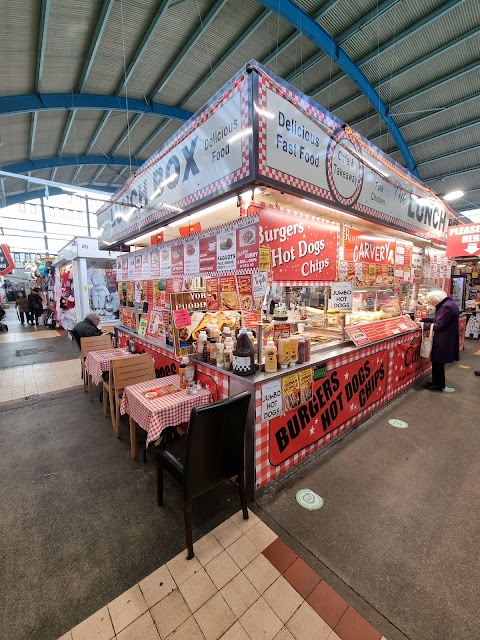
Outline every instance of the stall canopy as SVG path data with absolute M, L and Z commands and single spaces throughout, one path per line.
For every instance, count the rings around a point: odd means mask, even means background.
M 239 193 L 250 183 L 270 185 L 282 190 L 422 238 L 445 242 L 449 219 L 454 212 L 426 186 L 358 133 L 303 94 L 253 60 L 241 70 L 156 153 L 144 164 L 98 213 L 100 248 L 109 248 L 185 216 L 230 192 Z

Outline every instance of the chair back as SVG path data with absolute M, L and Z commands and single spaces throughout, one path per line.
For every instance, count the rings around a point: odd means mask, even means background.
M 113 382 L 116 394 L 120 393 L 125 387 L 151 380 L 156 378 L 152 356 L 149 353 L 139 355 L 135 355 L 131 357 L 119 359 L 115 359 L 110 362 L 110 370 L 113 375 Z
M 112 342 L 111 337 L 107 334 L 102 334 L 104 335 L 89 337 L 84 337 L 80 338 L 81 352 L 81 357 L 85 358 L 89 352 L 99 350 L 112 348 Z
M 76 344 L 80 352 L 81 350 L 80 337 L 76 329 L 70 329 L 68 330 L 71 335 L 73 340 Z
M 234 396 L 210 405 L 193 408 L 191 414 L 187 435 L 186 452 L 184 471 L 184 490 L 186 499 L 193 498 L 202 494 L 224 480 L 244 471 L 245 467 L 244 453 L 246 420 L 251 396 L 250 392 L 243 392 Z
M 101 329 L 106 333 L 113 334 L 114 334 L 115 330 L 114 326 L 112 325 L 102 325 Z

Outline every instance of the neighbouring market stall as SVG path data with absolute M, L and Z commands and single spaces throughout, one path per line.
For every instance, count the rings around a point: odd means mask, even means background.
M 57 324 L 66 330 L 72 329 L 75 324 L 84 318 L 89 311 L 97 311 L 101 317 L 101 322 L 109 325 L 116 324 L 120 307 L 116 277 L 116 252 L 99 251 L 97 239 L 77 237 L 72 240 L 59 251 L 54 266 L 55 275 L 54 292 L 55 313 Z
M 195 360 L 197 377 L 221 398 L 249 389 L 253 395 L 247 428 L 247 480 L 251 497 L 257 497 L 268 484 L 357 425 L 408 388 L 426 372 L 427 363 L 419 358 L 419 333 L 413 319 L 425 313 L 421 298 L 430 288 L 450 288 L 450 265 L 444 249 L 449 218 L 453 211 L 418 180 L 349 127 L 257 63 L 251 62 L 149 159 L 98 213 L 100 247 L 112 249 L 127 241 L 141 243 L 149 233 L 162 233 L 164 242 L 119 256 L 116 263 L 121 324 L 117 331 L 120 345 L 133 339 L 137 350 L 152 352 L 160 376 L 177 372 L 182 356 Z M 240 327 L 250 330 L 248 347 Z

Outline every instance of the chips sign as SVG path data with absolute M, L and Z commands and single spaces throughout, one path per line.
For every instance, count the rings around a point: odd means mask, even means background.
M 4 276 L 12 272 L 15 268 L 15 263 L 10 253 L 8 246 L 5 244 L 0 244 L 0 276 Z
M 382 400 L 385 396 L 388 366 L 388 350 L 382 350 L 370 356 L 362 358 L 348 364 L 327 371 L 325 377 L 314 381 L 311 399 L 282 416 L 269 421 L 269 460 L 272 465 L 278 465 L 302 449 L 311 445 L 370 406 Z
M 480 256 L 480 224 L 473 224 L 469 225 L 458 225 L 449 227 L 448 232 L 446 251 L 447 257 Z

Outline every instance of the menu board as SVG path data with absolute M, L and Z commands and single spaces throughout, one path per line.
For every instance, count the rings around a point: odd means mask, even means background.
M 137 255 L 134 254 L 134 275 L 135 279 L 140 279 L 142 276 L 142 256 L 140 253 Z
M 394 270 L 396 250 L 396 241 L 390 238 L 378 236 L 371 236 L 362 231 L 348 227 L 344 227 L 344 258 L 339 265 L 339 280 L 352 281 L 355 286 L 392 286 L 394 282 Z
M 164 278 L 168 278 L 171 274 L 171 246 L 166 246 L 161 249 L 160 254 L 160 277 Z
M 122 274 L 121 279 L 123 280 L 127 280 L 128 276 L 128 258 L 122 258 L 121 261 L 121 270 Z
M 376 321 L 370 323 L 346 327 L 346 331 L 356 346 L 364 346 L 388 338 L 393 337 L 418 328 L 413 320 L 408 316 L 399 316 L 399 317 Z
M 156 278 L 160 277 L 160 250 L 153 250 L 150 254 L 150 275 L 152 278 Z
M 132 280 L 135 276 L 135 256 L 131 254 L 128 258 L 128 262 L 127 277 L 128 280 Z
M 186 241 L 185 245 L 184 260 L 184 275 L 192 274 L 192 275 L 200 273 L 200 263 L 199 246 L 199 242 L 198 238 L 191 238 Z
M 179 243 L 171 246 L 171 276 L 179 276 L 184 274 L 184 247 L 183 243 Z
M 150 267 L 150 252 L 144 252 L 146 253 L 142 253 L 142 277 L 145 278 L 150 278 L 151 274 Z

